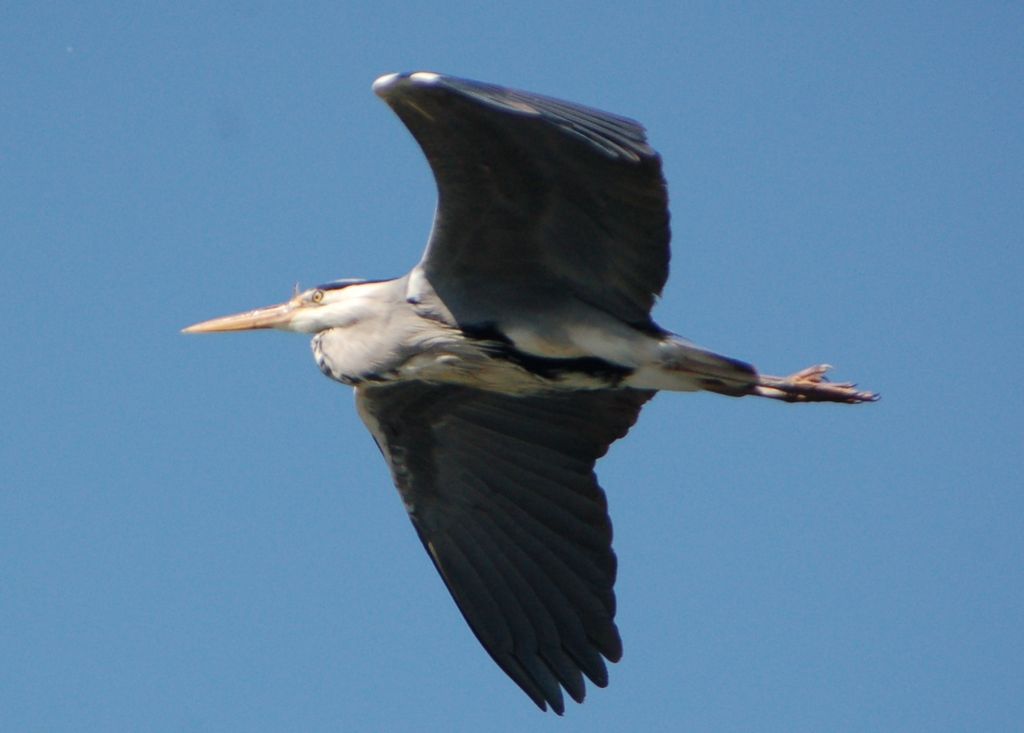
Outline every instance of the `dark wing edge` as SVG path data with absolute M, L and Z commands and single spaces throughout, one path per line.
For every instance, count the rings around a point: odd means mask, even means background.
M 659 157 L 647 142 L 644 128 L 634 120 L 542 95 L 425 72 L 381 77 L 373 88 L 393 109 L 421 146 L 437 181 L 439 198 L 433 229 L 421 268 L 460 322 L 492 318 L 500 313 L 477 313 L 476 307 L 494 307 L 500 293 L 478 290 L 485 283 L 504 282 L 517 292 L 541 282 L 553 293 L 570 294 L 631 324 L 645 325 L 668 276 L 670 234 L 667 194 Z
M 404 97 L 410 99 L 427 94 L 445 93 L 457 95 L 489 107 L 501 113 L 540 118 L 556 126 L 566 133 L 579 138 L 607 157 L 637 163 L 643 158 L 657 158 L 657 154 L 647 141 L 645 129 L 641 123 L 627 117 L 543 95 L 472 80 L 426 72 L 413 72 L 401 74 L 390 74 L 376 79 L 373 90 L 390 104 Z
M 624 436 L 653 392 L 624 390 L 513 396 L 461 387 L 409 383 L 357 388 L 357 408 L 382 451 L 418 535 L 472 631 L 495 662 L 541 709 L 564 713 L 562 688 L 578 703 L 585 699 L 584 675 L 601 688 L 609 681 L 604 660 L 619 661 L 623 647 L 614 621 L 617 560 L 611 548 L 612 532 L 605 496 L 592 469 L 614 440 Z

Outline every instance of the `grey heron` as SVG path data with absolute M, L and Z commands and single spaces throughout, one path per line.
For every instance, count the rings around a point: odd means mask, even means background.
M 617 566 L 606 499 L 593 471 L 595 463 L 634 423 L 642 406 L 659 390 L 713 392 L 736 397 L 751 395 L 792 402 L 868 403 L 878 396 L 825 378 L 825 364 L 785 377 L 766 376 L 745 362 L 701 348 L 656 325 L 649 314 L 668 277 L 670 231 L 666 189 L 658 154 L 648 144 L 643 126 L 629 119 L 544 96 L 427 72 L 383 75 L 372 86 L 417 139 L 437 180 L 438 202 L 429 242 L 419 263 L 404 277 L 381 281 L 341 280 L 298 292 L 288 302 L 194 324 L 184 332 L 203 333 L 271 328 L 311 334 L 315 361 L 326 376 L 354 387 L 357 409 L 384 457 L 419 537 L 472 631 L 496 663 L 541 709 L 564 713 L 563 690 L 578 703 L 585 695 L 584 676 L 601 688 L 609 682 L 605 661 L 618 662 L 622 653 L 613 588 Z

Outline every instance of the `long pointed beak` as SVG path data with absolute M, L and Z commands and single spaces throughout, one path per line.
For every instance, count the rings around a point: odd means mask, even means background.
M 243 313 L 225 316 L 201 322 L 183 329 L 182 333 L 211 333 L 276 328 L 284 327 L 289 323 L 295 310 L 295 305 L 293 301 L 257 309 Z

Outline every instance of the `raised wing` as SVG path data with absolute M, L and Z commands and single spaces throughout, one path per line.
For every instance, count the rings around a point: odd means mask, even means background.
M 473 632 L 493 659 L 542 709 L 565 710 L 560 685 L 579 703 L 585 696 L 583 673 L 597 686 L 607 685 L 607 671 L 602 656 L 613 662 L 621 657 L 621 641 L 614 621 L 616 558 L 611 548 L 612 531 L 605 498 L 592 468 L 613 441 L 625 435 L 652 392 L 630 390 L 598 391 L 519 397 L 461 387 L 407 382 L 357 388 L 357 406 L 390 466 L 393 478 L 420 538 Z
M 439 200 L 429 244 L 419 267 L 459 323 L 497 322 L 527 301 L 542 309 L 562 307 L 569 297 L 604 310 L 629 324 L 649 325 L 649 311 L 667 279 L 670 237 L 666 190 L 657 153 L 647 143 L 643 128 L 632 120 L 531 93 L 424 72 L 378 78 L 373 89 L 391 106 L 421 145 L 437 180 Z

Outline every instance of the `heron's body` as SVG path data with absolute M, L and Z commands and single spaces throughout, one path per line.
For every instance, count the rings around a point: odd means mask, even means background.
M 756 384 L 756 373 L 749 365 L 708 352 L 659 329 L 640 330 L 580 303 L 575 314 L 563 314 L 551 329 L 539 316 L 461 325 L 438 305 L 442 303 L 425 278 L 405 276 L 396 280 L 346 283 L 335 291 L 329 322 L 314 320 L 302 328 L 316 334 L 311 344 L 317 364 L 326 376 L 350 386 L 368 386 L 413 380 L 429 383 L 458 385 L 513 394 L 532 394 L 558 390 L 621 388 L 686 391 L 707 390 L 743 394 Z
M 428 249 L 409 275 L 387 281 L 338 281 L 297 294 L 286 303 L 191 326 L 189 333 L 273 328 L 314 334 L 313 355 L 324 374 L 355 389 L 359 414 L 375 438 L 420 538 L 473 631 L 497 663 L 540 707 L 563 711 L 562 689 L 582 702 L 585 676 L 601 687 L 608 683 L 604 659 L 618 661 L 623 649 L 614 620 L 616 567 L 606 500 L 593 472 L 595 461 L 632 426 L 643 404 L 657 392 L 706 390 L 733 396 L 753 395 L 795 402 L 824 401 L 854 403 L 876 399 L 848 384 L 827 383 L 821 365 L 784 378 L 761 375 L 749 364 L 696 347 L 655 324 L 649 313 L 668 276 L 669 240 L 667 196 L 657 155 L 637 122 L 570 103 L 485 84 L 422 72 L 382 77 L 373 85 L 419 141 L 438 181 L 439 201 Z

